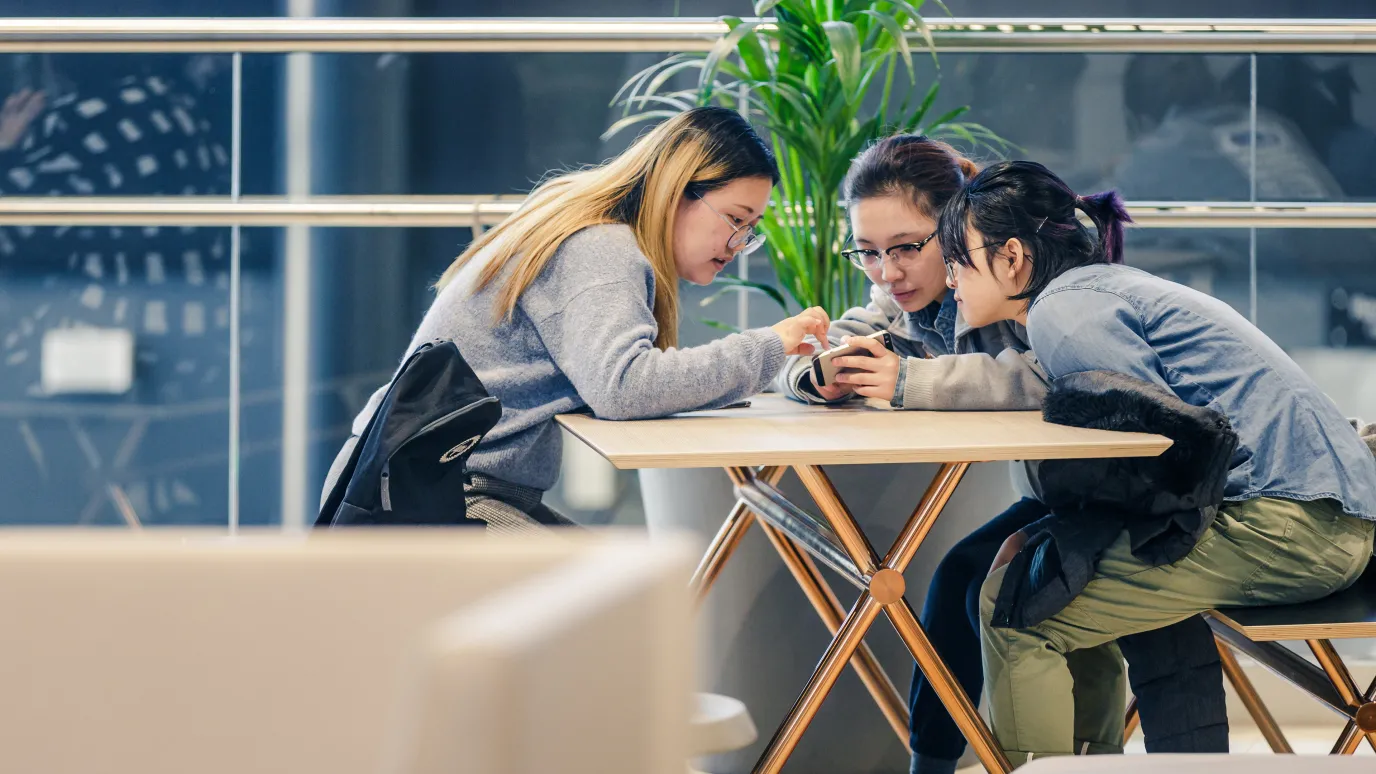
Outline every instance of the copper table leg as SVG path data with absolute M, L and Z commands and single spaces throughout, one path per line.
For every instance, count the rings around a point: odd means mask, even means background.
M 1225 675 L 1233 686 L 1240 700 L 1244 705 L 1273 751 L 1279 754 L 1293 754 L 1293 750 L 1279 725 L 1264 704 L 1254 686 L 1242 669 L 1231 649 L 1223 642 L 1215 639 Z
M 1331 754 L 1350 755 L 1354 754 L 1361 741 L 1363 730 L 1368 730 L 1359 725 L 1358 719 L 1350 719 L 1345 725 L 1343 731 L 1333 749 Z M 1376 725 L 1376 679 L 1374 679 L 1364 696 L 1365 702 L 1359 713 L 1365 713 L 1368 726 Z
M 847 616 L 798 699 L 769 743 L 754 770 L 760 774 L 778 774 L 798 743 L 803 732 L 810 723 L 849 659 L 859 646 L 864 635 L 882 609 L 882 605 L 867 592 L 861 592 L 856 604 Z
M 1012 769 L 1011 764 L 979 714 L 976 706 L 960 687 L 954 676 L 937 654 L 906 601 L 886 607 L 886 613 L 926 677 L 987 771 L 993 774 L 1008 774 Z
M 707 594 L 721 570 L 732 555 L 754 520 L 754 515 L 743 501 L 738 501 L 729 514 L 708 548 L 690 580 L 690 586 L 696 602 L 700 604 Z M 767 466 L 756 475 L 761 480 L 774 484 L 782 477 L 786 469 L 778 466 Z M 737 469 L 728 469 L 728 473 L 735 481 L 741 472 Z
M 813 559 L 788 539 L 781 531 L 762 520 L 760 525 L 833 637 L 837 634 L 843 619 L 844 609 L 835 594 L 822 577 Z M 857 649 L 851 664 L 904 746 L 908 748 L 910 732 L 909 710 L 892 681 L 883 670 L 870 648 L 862 642 Z
M 1329 640 L 1316 639 L 1306 641 L 1317 660 L 1341 697 L 1358 716 L 1350 724 L 1352 730 L 1345 729 L 1334 751 L 1340 754 L 1353 754 L 1360 742 L 1361 737 L 1365 736 L 1369 744 L 1376 750 L 1376 714 L 1367 710 L 1368 701 L 1358 690 L 1354 680 Z

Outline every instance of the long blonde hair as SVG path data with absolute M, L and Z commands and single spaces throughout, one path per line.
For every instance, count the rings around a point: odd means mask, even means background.
M 767 177 L 777 184 L 778 174 L 772 153 L 741 115 L 722 107 L 705 107 L 689 110 L 665 121 L 638 139 L 630 148 L 603 165 L 563 174 L 538 186 L 512 216 L 474 241 L 445 271 L 434 287 L 441 290 L 490 245 L 493 251 L 474 284 L 473 293 L 487 288 L 509 267 L 510 273 L 496 298 L 494 322 L 511 318 L 523 292 L 539 277 L 565 239 L 588 226 L 613 223 L 629 224 L 653 269 L 655 284 L 653 311 L 658 329 L 655 345 L 663 350 L 677 345 L 679 305 L 678 278 L 673 252 L 673 237 L 677 212 L 685 195 L 699 197 L 734 180 L 749 177 Z

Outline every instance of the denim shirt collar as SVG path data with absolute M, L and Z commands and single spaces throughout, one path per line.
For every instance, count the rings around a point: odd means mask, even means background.
M 910 324 L 920 336 L 924 345 L 933 355 L 956 353 L 956 331 L 958 306 L 953 293 L 948 291 L 941 302 L 933 302 L 919 311 L 908 313 Z

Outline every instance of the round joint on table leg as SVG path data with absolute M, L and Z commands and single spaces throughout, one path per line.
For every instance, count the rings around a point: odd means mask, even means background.
M 872 597 L 878 602 L 885 605 L 896 603 L 902 599 L 906 588 L 905 580 L 902 574 L 895 570 L 887 568 L 883 568 L 874 573 L 869 582 L 869 590 Z
M 1358 727 L 1367 732 L 1376 731 L 1376 702 L 1371 703 L 1367 703 L 1360 707 L 1355 714 L 1355 719 Z

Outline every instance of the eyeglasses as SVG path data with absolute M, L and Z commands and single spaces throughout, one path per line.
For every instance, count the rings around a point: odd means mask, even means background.
M 702 195 L 697 195 L 698 199 L 729 226 L 734 229 L 726 244 L 727 248 L 735 253 L 742 255 L 747 255 L 753 252 L 765 243 L 766 235 L 757 233 L 753 225 L 746 223 L 737 224 L 734 219 L 728 217 L 714 208 Z
M 867 271 L 879 269 L 882 265 L 883 256 L 887 255 L 896 265 L 908 265 L 917 258 L 922 250 L 938 234 L 934 232 L 927 237 L 917 242 L 894 245 L 882 251 L 870 249 L 852 249 L 842 251 L 842 255 L 858 268 Z
M 943 262 L 946 270 L 948 285 L 954 285 L 955 281 L 955 262 L 946 257 L 943 251 Z M 985 249 L 995 245 L 985 244 L 966 251 L 967 256 L 975 251 Z

